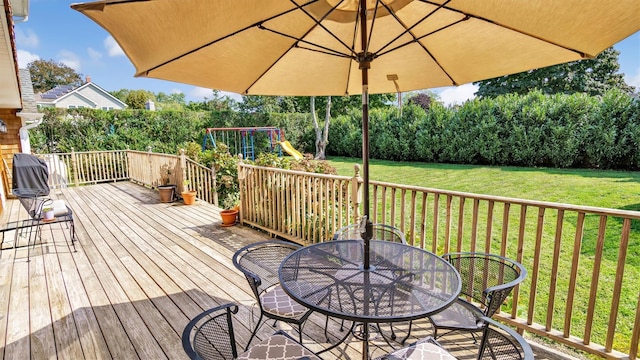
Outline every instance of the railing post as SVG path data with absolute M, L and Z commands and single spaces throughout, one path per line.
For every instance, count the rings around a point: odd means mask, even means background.
M 239 208 L 238 217 L 240 224 L 243 225 L 243 212 L 245 208 L 244 182 L 246 176 L 244 167 L 242 167 L 243 163 L 243 155 L 238 153 L 238 168 L 237 172 L 238 180 L 238 185 L 240 200 L 240 204 Z M 215 175 L 214 177 L 214 185 L 215 183 Z M 217 190 L 216 192 L 216 198 L 217 196 Z
M 153 187 L 153 178 L 152 159 L 152 155 L 151 157 L 152 151 L 152 146 L 148 146 L 147 156 L 148 164 L 148 175 L 149 173 L 148 182 L 149 182 L 148 185 Z
M 71 159 L 73 171 L 73 176 L 74 186 L 78 186 L 79 183 L 78 178 L 78 173 L 79 175 L 78 169 L 79 171 L 78 167 L 76 155 L 76 154 L 73 147 L 71 150 Z
M 130 150 L 128 146 L 127 147 L 125 152 L 125 156 L 124 160 L 126 161 L 126 172 L 125 176 L 130 182 L 131 180 L 131 159 Z
M 360 220 L 360 216 L 359 207 L 362 200 L 362 194 L 361 196 L 362 188 L 362 179 L 359 174 L 360 174 L 360 165 L 355 163 L 354 168 L 354 175 L 351 181 L 352 185 L 351 201 L 352 205 L 353 215 L 352 223 L 358 223 Z
M 213 203 L 215 206 L 219 206 L 219 202 L 217 190 L 217 184 L 216 175 L 215 164 L 213 163 L 212 162 L 211 169 L 212 188 L 211 190 L 213 199 Z
M 186 161 L 185 149 L 181 149 L 180 152 L 180 167 L 181 179 L 180 183 L 183 185 L 178 184 L 179 187 L 180 185 L 180 191 L 185 191 L 184 186 L 185 180 L 189 179 L 189 176 L 185 173 L 187 172 Z M 194 189 L 196 188 L 196 184 L 190 184 L 190 186 Z

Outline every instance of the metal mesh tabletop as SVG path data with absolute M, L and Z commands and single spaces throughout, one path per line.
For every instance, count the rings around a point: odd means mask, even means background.
M 336 317 L 361 322 L 388 322 L 403 321 L 422 318 L 442 310 L 451 304 L 459 296 L 461 284 L 458 272 L 445 260 L 432 253 L 407 245 L 385 241 L 371 241 L 370 270 L 363 270 L 363 242 L 359 240 L 343 240 L 316 244 L 299 249 L 287 257 L 280 266 L 279 275 L 282 287 L 291 297 L 313 310 Z

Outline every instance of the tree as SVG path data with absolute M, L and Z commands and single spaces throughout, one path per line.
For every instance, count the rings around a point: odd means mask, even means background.
M 145 105 L 148 100 L 155 101 L 155 95 L 151 92 L 144 90 L 129 90 L 124 101 L 131 109 L 145 109 Z
M 165 94 L 164 92 L 160 92 L 155 94 L 156 102 L 156 109 L 163 110 L 183 110 L 186 103 L 185 93 L 179 93 Z
M 300 107 L 300 101 L 298 98 L 291 96 L 274 96 L 252 95 L 242 95 L 243 101 L 238 104 L 239 109 L 244 112 L 255 113 L 293 113 L 306 111 L 307 107 Z
M 411 96 L 407 101 L 408 104 L 413 104 L 419 106 L 425 110 L 426 111 L 428 111 L 431 106 L 432 102 L 434 102 L 433 98 L 427 93 L 420 92 Z
M 52 60 L 36 60 L 28 64 L 27 67 L 30 72 L 31 78 L 33 85 L 34 92 L 38 93 L 45 92 L 59 85 L 68 85 L 79 86 L 83 84 L 82 75 L 77 73 L 75 70 L 62 63 L 57 62 L 51 59 Z
M 532 90 L 537 89 L 546 94 L 554 94 L 559 93 L 570 94 L 578 92 L 586 93 L 592 96 L 603 95 L 607 90 L 618 88 L 627 93 L 632 93 L 634 88 L 624 83 L 624 74 L 615 73 L 619 70 L 618 56 L 619 52 L 612 48 L 608 48 L 592 59 L 583 60 L 541 68 L 520 73 L 477 82 L 479 89 L 476 95 L 482 97 L 493 97 L 509 93 L 526 94 Z
M 328 137 L 329 127 L 331 115 L 331 96 L 327 96 L 326 107 L 324 129 L 320 129 L 318 121 L 317 116 L 315 109 L 315 97 L 310 97 L 310 103 L 311 111 L 316 138 L 315 144 L 316 146 L 316 152 L 315 159 L 324 160 L 326 159 L 325 151 L 328 143 Z

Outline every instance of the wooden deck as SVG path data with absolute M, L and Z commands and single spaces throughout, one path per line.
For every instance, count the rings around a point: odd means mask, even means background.
M 155 192 L 129 181 L 64 189 L 51 194 L 62 198 L 73 208 L 78 240 L 75 252 L 64 224 L 55 224 L 44 227 L 42 238 L 31 246 L 26 246 L 26 239 L 18 236 L 18 246 L 14 248 L 12 232 L 7 232 L 0 253 L 0 359 L 186 359 L 179 337 L 189 320 L 204 310 L 228 302 L 236 302 L 241 306 L 235 324 L 239 346 L 244 347 L 257 316 L 252 318 L 253 298 L 246 280 L 233 266 L 231 259 L 236 250 L 249 243 L 267 239 L 267 235 L 245 227 L 220 227 L 219 209 L 202 201 L 189 207 L 178 202 L 169 204 L 159 203 Z M 323 335 L 324 317 L 314 314 L 304 327 L 304 343 L 314 351 L 327 346 Z M 321 356 L 325 359 L 361 359 L 361 343 L 351 336 L 348 342 Z M 476 346 L 471 341 L 454 338 L 442 340 L 443 344 L 459 358 L 473 359 Z M 18 201 L 9 201 L 0 223 L 27 218 Z M 431 333 L 427 321 L 414 322 L 411 341 Z M 373 356 L 379 356 L 392 349 L 381 339 L 373 339 Z M 270 323 L 261 327 L 260 338 L 273 332 Z M 330 322 L 330 334 L 340 335 L 337 322 Z M 291 330 L 286 324 L 277 323 L 285 330 Z

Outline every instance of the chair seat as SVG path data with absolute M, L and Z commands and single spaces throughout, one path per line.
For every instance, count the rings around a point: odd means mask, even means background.
M 389 354 L 377 358 L 374 360 L 456 360 L 456 358 L 444 349 L 437 345 L 431 337 L 429 337 L 419 341 L 416 343 L 404 348 L 395 351 Z
M 60 216 L 67 215 L 68 211 L 68 209 L 64 201 L 59 199 L 53 201 L 52 205 L 54 212 L 54 216 Z
M 301 305 L 291 298 L 286 293 L 282 288 L 280 284 L 278 284 L 260 295 L 260 300 L 264 311 L 281 317 L 295 318 L 303 315 L 309 311 L 309 309 Z
M 483 323 L 481 319 L 484 315 L 482 311 L 475 306 L 461 299 L 457 299 L 454 303 L 444 310 L 436 314 L 429 317 L 432 323 L 439 328 L 452 328 L 471 331 L 482 329 Z
M 279 334 L 276 334 L 251 347 L 245 352 L 239 355 L 237 359 L 240 360 L 257 360 L 262 359 L 285 360 L 296 360 L 300 359 L 317 360 L 322 360 L 312 352 L 294 340 L 287 336 Z

